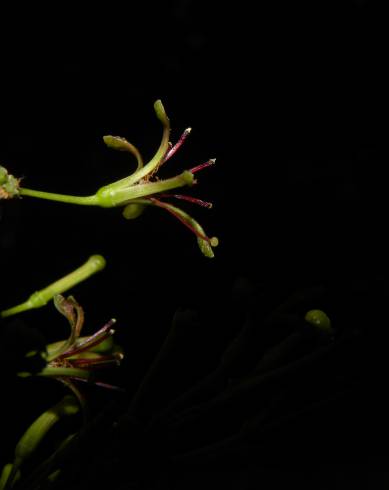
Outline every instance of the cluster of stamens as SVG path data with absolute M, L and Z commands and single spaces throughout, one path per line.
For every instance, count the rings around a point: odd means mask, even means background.
M 71 326 L 71 333 L 68 340 L 53 343 L 47 346 L 47 364 L 40 374 L 41 376 L 52 377 L 64 383 L 77 395 L 81 403 L 84 403 L 83 397 L 74 382 L 86 382 L 109 389 L 122 390 L 115 386 L 95 379 L 95 371 L 104 368 L 119 366 L 124 356 L 122 352 L 114 350 L 110 341 L 115 332 L 112 327 L 117 320 L 112 319 L 92 335 L 85 337 L 79 337 L 84 320 L 84 315 L 81 306 L 71 297 L 66 299 L 60 295 L 54 298 L 57 309 L 68 319 Z M 103 343 L 110 344 L 105 348 Z

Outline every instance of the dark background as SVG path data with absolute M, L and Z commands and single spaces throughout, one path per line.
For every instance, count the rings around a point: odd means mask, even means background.
M 88 195 L 104 184 L 126 175 L 134 163 L 104 147 L 103 134 L 122 135 L 139 147 L 146 159 L 152 156 L 160 141 L 160 128 L 151 107 L 157 98 L 162 98 L 172 124 L 172 141 L 189 125 L 194 130 L 183 148 L 162 172 L 167 177 L 216 156 L 218 165 L 201 173 L 193 195 L 214 202 L 214 210 L 190 209 L 211 236 L 219 236 L 220 244 L 212 261 L 202 257 L 191 234 L 163 211 L 151 209 L 135 222 L 124 221 L 119 210 L 90 209 L 29 199 L 2 204 L 0 225 L 2 308 L 22 301 L 31 293 L 83 263 L 91 253 L 104 254 L 109 265 L 104 272 L 73 290 L 85 310 L 91 331 L 112 316 L 118 318 L 118 338 L 126 347 L 126 383 L 134 389 L 161 344 L 177 306 L 220 305 L 235 281 L 242 276 L 277 290 L 281 301 L 289 292 L 318 284 L 362 280 L 386 280 L 388 270 L 386 228 L 387 205 L 384 92 L 384 16 L 371 1 L 288 3 L 268 2 L 255 6 L 247 2 L 227 4 L 178 0 L 171 2 L 129 4 L 125 7 L 96 7 L 87 16 L 71 8 L 41 13 L 3 14 L 2 25 L 12 28 L 3 35 L 0 88 L 1 163 L 31 188 L 73 194 Z M 29 324 L 38 324 L 49 338 L 57 318 L 53 307 L 29 313 Z
M 169 176 L 216 156 L 217 166 L 202 173 L 194 194 L 215 203 L 213 212 L 191 208 L 210 235 L 218 235 L 221 241 L 213 264 L 201 257 L 189 232 L 158 210 L 151 210 L 138 222 L 124 222 L 119 211 L 82 208 L 28 199 L 2 207 L 2 253 L 12 254 L 4 266 L 24 274 L 22 289 L 28 292 L 36 288 L 37 268 L 42 285 L 80 263 L 92 253 L 104 253 L 115 272 L 105 271 L 105 278 L 114 294 L 139 294 L 147 284 L 179 295 L 187 288 L 200 295 L 215 292 L 216 277 L 255 273 L 264 278 L 304 283 L 335 275 L 385 274 L 387 268 L 385 234 L 386 192 L 383 135 L 384 98 L 383 31 L 381 11 L 371 2 L 339 2 L 335 5 L 265 4 L 256 11 L 247 3 L 227 5 L 180 2 L 129 4 L 127 12 L 119 7 L 97 11 L 96 19 L 65 9 L 51 18 L 51 22 L 27 22 L 28 12 L 21 18 L 3 16 L 4 27 L 13 26 L 4 36 L 1 63 L 1 162 L 20 177 L 26 187 L 75 194 L 90 194 L 102 185 L 127 174 L 133 167 L 125 156 L 108 150 L 101 140 L 104 134 L 121 134 L 139 147 L 146 158 L 151 157 L 159 144 L 161 130 L 151 107 L 156 98 L 162 98 L 173 125 L 172 140 L 187 126 L 194 127 L 189 141 L 162 174 Z M 6 303 L 13 303 L 25 294 L 9 290 Z

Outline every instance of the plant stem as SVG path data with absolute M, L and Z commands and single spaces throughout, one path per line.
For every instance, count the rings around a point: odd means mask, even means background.
M 87 379 L 91 378 L 91 373 L 89 370 L 78 368 L 54 367 L 46 367 L 38 374 L 39 376 L 50 377 L 58 377 L 62 376 L 71 377 L 77 377 Z
M 3 311 L 0 314 L 1 317 L 6 317 L 28 310 L 46 305 L 55 295 L 60 294 L 88 278 L 93 274 L 103 269 L 106 263 L 104 258 L 100 255 L 92 255 L 84 264 L 72 272 L 51 284 L 45 288 L 32 294 L 28 300 L 20 304 Z
M 194 180 L 192 172 L 185 171 L 174 177 L 160 181 L 144 183 L 142 184 L 129 186 L 123 184 L 122 187 L 115 187 L 116 184 L 111 184 L 101 188 L 97 191 L 96 196 L 98 203 L 101 207 L 114 207 L 126 204 L 133 200 L 146 196 L 157 194 L 181 187 L 193 185 Z
M 78 196 L 66 195 L 35 190 L 22 187 L 19 190 L 19 194 L 22 195 L 43 199 L 62 202 L 73 204 L 84 205 L 99 205 L 99 201 L 96 195 L 88 196 Z

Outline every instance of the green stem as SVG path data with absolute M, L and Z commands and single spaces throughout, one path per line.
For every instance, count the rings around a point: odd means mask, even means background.
M 90 206 L 95 205 L 99 205 L 98 199 L 96 195 L 88 196 L 78 196 L 66 195 L 35 190 L 22 187 L 19 190 L 19 194 L 21 195 L 39 198 L 42 199 L 80 205 L 88 205 Z
M 154 182 L 150 182 L 134 185 L 130 185 L 123 180 L 119 187 L 117 183 L 110 184 L 99 189 L 95 195 L 82 197 L 50 193 L 23 188 L 20 189 L 20 195 L 23 195 L 45 199 L 81 205 L 92 205 L 106 208 L 119 206 L 128 203 L 130 200 L 167 191 L 173 189 L 193 184 L 194 180 L 193 174 L 189 171 L 185 171 L 180 174 L 171 178 Z
M 32 294 L 28 300 L 20 304 L 5 310 L 0 313 L 0 317 L 6 317 L 28 310 L 41 307 L 47 304 L 55 295 L 60 294 L 88 278 L 93 274 L 103 269 L 106 263 L 105 259 L 100 255 L 93 255 L 80 267 L 64 277 L 56 281 L 45 288 Z
M 154 105 L 155 113 L 162 124 L 163 130 L 162 138 L 158 149 L 155 155 L 145 166 L 137 149 L 125 140 L 107 135 L 104 139 L 107 145 L 119 149 L 126 149 L 136 155 L 138 162 L 138 167 L 136 171 L 129 176 L 102 187 L 93 196 L 78 196 L 66 195 L 35 190 L 22 187 L 19 190 L 19 195 L 27 196 L 73 204 L 106 207 L 114 207 L 126 204 L 131 200 L 165 191 L 186 185 L 192 185 L 194 181 L 193 173 L 186 171 L 175 177 L 163 181 L 153 182 L 140 182 L 144 177 L 153 175 L 163 161 L 169 147 L 170 124 L 161 100 L 157 100 Z
M 13 484 L 14 483 L 18 480 L 20 479 L 20 471 L 18 468 L 14 469 L 14 465 L 11 463 L 7 463 L 3 468 L 0 479 L 0 490 L 6 490 L 8 486 L 8 488 L 12 488 Z
M 61 418 L 77 414 L 80 410 L 76 399 L 72 396 L 65 396 L 61 401 L 39 416 L 29 427 L 20 439 L 15 448 L 15 454 L 14 463 L 6 468 L 6 473 L 2 479 L 6 480 L 3 486 L 4 490 L 10 490 L 18 477 L 19 470 L 21 466 L 36 450 L 46 435 Z
M 174 177 L 160 181 L 144 183 L 130 186 L 116 187 L 109 185 L 102 188 L 96 193 L 96 197 L 101 207 L 113 207 L 128 204 L 128 202 L 144 196 L 148 196 L 185 186 L 193 185 L 194 177 L 190 171 L 185 171 Z
M 87 379 L 91 377 L 91 372 L 85 369 L 74 368 L 58 367 L 47 367 L 41 370 L 38 374 L 39 376 L 50 377 L 63 377 L 61 376 L 70 377 L 74 377 L 83 378 Z

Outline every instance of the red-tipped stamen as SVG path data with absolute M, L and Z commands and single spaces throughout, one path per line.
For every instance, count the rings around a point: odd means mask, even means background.
M 192 197 L 192 196 L 177 194 L 159 194 L 159 197 L 167 198 L 172 197 L 180 200 L 184 200 L 201 206 L 210 209 L 214 206 L 211 202 L 207 202 L 197 198 Z
M 182 145 L 185 141 L 187 137 L 190 133 L 191 132 L 191 128 L 187 128 L 182 134 L 179 139 L 177 143 L 168 150 L 164 157 L 163 162 L 165 162 L 171 158 L 177 151 Z
M 149 200 L 153 202 L 156 205 L 166 210 L 175 217 L 198 237 L 208 242 L 212 241 L 211 240 L 211 239 L 206 236 L 198 231 L 189 223 L 177 213 L 173 210 L 167 205 L 163 202 L 155 198 L 149 198 Z
M 94 334 L 89 337 L 84 341 L 77 346 L 68 350 L 60 355 L 57 359 L 66 358 L 82 352 L 87 350 L 102 342 L 109 337 L 113 335 L 114 331 L 111 327 L 117 321 L 114 319 L 112 319 Z
M 173 146 L 169 141 L 168 148 L 168 149 L 165 155 L 160 161 L 150 174 L 147 175 L 144 180 L 146 181 L 150 181 L 158 172 L 160 168 L 165 162 L 171 158 L 182 145 L 191 131 L 191 128 L 187 128 L 183 133 L 176 144 Z
M 62 358 L 67 358 L 83 352 L 88 350 L 104 341 L 108 338 L 112 336 L 115 332 L 112 328 L 111 330 L 106 331 L 101 334 L 97 337 L 94 336 L 94 335 L 80 345 L 80 346 L 73 350 L 69 351 L 65 353 L 60 356 Z
M 102 355 L 98 357 L 94 358 L 89 358 L 71 359 L 69 360 L 73 367 L 82 368 L 100 368 L 109 367 L 113 365 L 118 366 L 120 365 L 120 363 L 124 356 L 121 354 L 116 354 L 114 355 Z
M 190 170 L 191 173 L 193 174 L 201 170 L 210 166 L 214 165 L 216 161 L 216 159 L 210 159 L 210 160 L 191 169 Z

